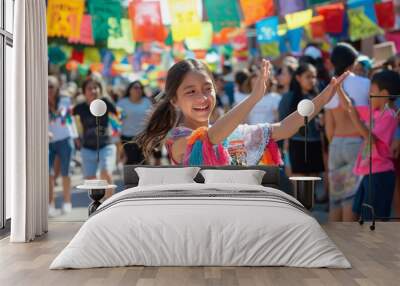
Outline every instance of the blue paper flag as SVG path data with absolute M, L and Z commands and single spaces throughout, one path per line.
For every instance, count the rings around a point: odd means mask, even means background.
M 304 30 L 303 28 L 296 28 L 298 29 L 288 30 L 287 35 L 288 40 L 289 42 L 290 48 L 292 52 L 297 53 L 301 52 L 301 41 L 303 36 Z
M 348 0 L 347 7 L 349 9 L 360 8 L 364 8 L 364 12 L 367 16 L 370 19 L 375 23 L 377 23 L 377 21 L 374 4 L 376 2 L 373 0 L 350 0 L 349 2 Z
M 276 41 L 278 41 L 278 28 L 279 20 L 277 16 L 273 16 L 275 17 L 270 17 L 257 22 L 255 26 L 256 26 L 257 40 L 260 43 L 268 43 Z

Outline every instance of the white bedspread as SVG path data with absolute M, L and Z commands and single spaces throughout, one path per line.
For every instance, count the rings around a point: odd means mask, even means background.
M 350 264 L 313 217 L 289 202 L 301 205 L 295 199 L 278 190 L 255 185 L 210 184 L 182 184 L 180 185 L 146 186 L 131 188 L 115 195 L 103 203 L 97 212 L 86 221 L 72 240 L 51 264 L 50 269 L 108 267 L 134 265 L 157 266 L 276 266 L 350 268 Z M 203 197 L 180 196 L 153 198 L 137 198 L 129 199 L 130 194 L 134 196 L 141 192 L 147 192 L 176 190 L 206 193 L 211 189 L 218 191 L 263 191 L 272 198 L 267 199 L 249 196 Z

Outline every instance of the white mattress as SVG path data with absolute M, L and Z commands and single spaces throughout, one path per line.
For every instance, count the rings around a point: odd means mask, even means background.
M 314 218 L 300 208 L 300 203 L 290 196 L 278 190 L 261 186 L 224 184 L 182 184 L 174 185 L 135 187 L 116 194 L 101 205 L 97 213 L 87 220 L 72 240 L 51 264 L 50 269 L 106 267 L 135 265 L 156 266 L 278 266 L 351 268 L 350 264 L 342 253 L 330 239 Z M 145 194 L 139 192 L 176 190 L 207 193 L 210 188 L 220 192 L 227 191 L 262 191 L 273 199 L 229 196 L 225 197 L 193 196 L 129 199 L 131 195 Z

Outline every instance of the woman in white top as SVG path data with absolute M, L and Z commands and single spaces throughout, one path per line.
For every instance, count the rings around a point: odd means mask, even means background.
M 70 191 L 71 187 L 70 172 L 70 165 L 74 148 L 73 139 L 78 137 L 75 123 L 71 111 L 71 105 L 69 100 L 64 100 L 59 94 L 59 83 L 57 78 L 53 76 L 48 76 L 48 88 L 49 128 L 49 212 L 49 216 L 54 216 L 58 214 L 58 212 L 55 208 L 54 189 L 54 164 L 56 156 L 58 156 L 60 160 L 64 201 L 62 209 L 64 213 L 70 212 L 72 207 Z

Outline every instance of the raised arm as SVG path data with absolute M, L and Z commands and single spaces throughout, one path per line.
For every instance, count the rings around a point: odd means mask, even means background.
M 209 128 L 208 133 L 209 140 L 213 144 L 217 144 L 221 142 L 233 132 L 237 127 L 241 123 L 246 119 L 249 113 L 257 102 L 263 97 L 266 91 L 266 84 L 269 78 L 270 68 L 270 61 L 263 60 L 261 69 L 257 79 L 255 87 L 250 95 L 244 100 L 237 105 L 222 117 L 215 122 L 213 126 Z
M 280 122 L 272 125 L 272 138 L 275 140 L 287 139 L 294 135 L 300 127 L 304 125 L 304 118 L 296 111 L 295 111 Z M 349 72 L 344 72 L 338 79 L 332 78 L 330 83 L 318 96 L 313 99 L 313 101 L 315 108 L 314 112 L 309 118 L 309 120 L 313 119 L 330 100 L 336 92 L 338 85 L 342 83 L 344 79 L 348 76 Z

